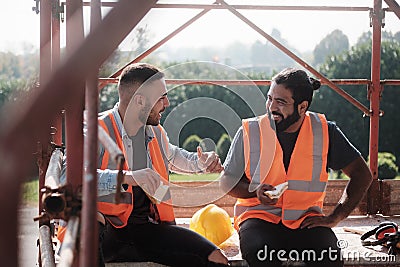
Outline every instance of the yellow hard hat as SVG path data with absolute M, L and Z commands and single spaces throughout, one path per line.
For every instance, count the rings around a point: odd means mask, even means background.
M 229 216 L 227 212 L 223 209 L 214 204 L 210 204 L 197 211 L 192 217 L 190 223 L 190 229 L 198 233 L 206 238 L 213 243 L 218 246 L 226 240 L 232 235 L 234 230 Z

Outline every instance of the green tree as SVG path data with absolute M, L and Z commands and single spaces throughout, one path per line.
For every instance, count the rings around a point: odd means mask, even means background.
M 386 31 L 382 31 L 381 36 L 382 41 L 387 41 L 391 42 L 396 41 L 400 42 L 400 37 L 399 39 L 400 32 L 398 32 L 394 35 L 390 32 Z M 372 40 L 372 32 L 370 31 L 366 32 L 364 32 L 358 39 L 356 45 L 358 46 L 364 44 L 370 44 Z
M 397 31 L 394 35 L 394 39 L 399 42 L 400 42 L 400 30 L 398 33 Z
M 335 30 L 329 34 L 319 42 L 314 49 L 313 53 L 314 57 L 314 64 L 318 65 L 323 63 L 327 57 L 331 56 L 332 55 L 338 54 L 349 49 L 349 41 L 347 36 L 340 30 Z
M 188 151 L 195 152 L 197 151 L 197 147 L 201 141 L 201 138 L 197 135 L 194 134 L 194 135 L 189 136 L 183 143 L 182 148 L 186 149 Z
M 217 143 L 217 153 L 219 156 L 221 160 L 221 162 L 224 162 L 225 160 L 231 144 L 231 139 L 228 134 L 224 133 L 226 134 L 221 135 L 221 136 Z
M 168 121 L 168 124 L 164 124 L 174 144 L 182 146 L 184 140 L 193 134 L 197 134 L 200 138 L 211 138 L 216 144 L 223 133 L 233 134 L 223 127 L 232 125 L 236 126 L 235 131 L 240 125 L 240 119 L 238 126 L 234 118 L 230 115 L 235 115 L 241 118 L 253 117 L 255 114 L 248 104 L 257 105 L 259 115 L 265 112 L 265 104 L 262 98 L 258 98 L 256 103 L 249 103 L 239 96 L 237 92 L 246 93 L 251 91 L 251 90 L 260 92 L 258 87 L 240 86 L 207 85 L 190 84 L 178 85 L 180 86 L 169 85 L 168 95 L 170 102 L 170 106 L 165 110 L 162 123 L 164 123 L 165 118 L 169 117 L 171 112 L 174 111 L 175 119 Z M 265 76 L 255 74 L 247 75 L 230 69 L 217 64 L 206 64 L 199 62 L 188 62 L 179 64 L 171 63 L 162 67 L 166 69 L 166 77 L 174 79 L 229 79 L 260 78 Z M 223 121 L 215 121 L 211 118 L 206 117 L 194 118 L 187 122 L 188 112 L 189 111 L 198 111 L 199 115 L 205 110 L 213 114 L 220 114 L 219 111 L 222 106 L 228 106 L 231 110 L 224 116 Z M 219 103 L 203 106 L 204 102 L 195 100 L 200 98 L 212 100 Z M 262 86 L 262 93 L 265 95 L 266 88 Z M 179 135 L 179 142 L 175 141 L 176 135 Z M 188 123 L 183 127 L 182 122 Z
M 339 126 L 357 148 L 359 148 L 364 156 L 368 155 L 369 125 L 369 119 L 363 117 L 363 113 L 346 101 L 329 88 L 323 86 L 315 95 L 311 109 L 327 114 L 328 119 L 337 121 Z M 371 75 L 371 43 L 360 43 L 349 50 L 339 55 L 332 55 L 325 64 L 321 66 L 320 71 L 330 78 L 343 79 L 349 78 L 362 79 L 370 79 Z M 398 159 L 400 155 L 400 142 L 399 138 L 400 126 L 397 122 L 400 121 L 400 115 L 397 104 L 400 102 L 400 95 L 394 86 L 385 86 L 382 96 L 380 109 L 384 111 L 384 115 L 380 120 L 379 151 L 387 151 L 395 154 Z M 381 60 L 381 79 L 400 79 L 400 42 L 392 41 L 382 41 Z M 368 107 L 370 102 L 367 99 L 367 90 L 366 86 L 342 86 L 342 88 L 362 103 Z
M 396 164 L 396 157 L 392 153 L 386 152 L 379 152 L 378 155 L 378 178 L 381 179 L 394 179 L 397 175 L 398 171 L 398 167 Z
M 36 51 L 29 53 L 28 52 L 18 55 L 8 52 L 0 52 L 0 108 L 7 102 L 13 102 L 25 95 L 24 92 L 33 87 L 38 79 L 38 69 L 39 65 L 38 60 L 38 52 Z M 29 52 L 32 50 L 30 47 Z

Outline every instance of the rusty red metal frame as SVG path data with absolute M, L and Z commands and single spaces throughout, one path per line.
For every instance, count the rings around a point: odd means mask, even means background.
M 379 135 L 380 97 L 382 88 L 380 81 L 380 70 L 381 48 L 381 32 L 383 12 L 382 9 L 382 0 L 374 0 L 374 8 L 372 14 L 372 48 L 371 71 L 371 85 L 369 88 L 368 97 L 370 101 L 370 132 L 369 145 L 370 167 L 375 183 L 378 179 L 378 139 Z M 382 193 L 371 186 L 368 192 L 367 203 L 367 209 L 370 214 L 376 214 L 379 208 L 379 200 Z
M 53 0 L 52 6 L 51 27 L 51 70 L 55 69 L 59 66 L 60 62 L 60 4 L 60 0 Z M 62 144 L 62 120 L 63 114 L 62 107 L 55 117 L 52 124 L 55 130 L 52 140 L 56 145 L 61 146 Z
M 336 92 L 363 112 L 364 114 L 369 115 L 369 110 L 362 104 L 360 102 L 344 91 L 342 90 L 320 73 L 307 63 L 292 52 L 283 45 L 252 22 L 240 13 L 235 9 L 222 0 L 218 0 L 221 5 L 226 7 L 229 11 L 235 15 L 240 19 L 247 24 L 253 29 L 259 33 L 270 42 L 275 46 L 282 51 L 287 55 L 293 59 L 303 67 L 309 71 L 314 75 L 319 78 Z
M 261 10 L 287 10 L 310 11 L 316 10 L 323 11 L 368 11 L 372 9 L 368 7 L 358 6 L 294 6 L 286 5 L 282 6 L 276 5 L 241 5 L 230 5 L 236 9 Z M 219 5 L 211 4 L 182 4 L 158 3 L 153 6 L 153 8 L 171 8 L 175 9 L 179 8 L 188 9 L 225 9 L 227 8 Z M 112 7 L 116 5 L 116 2 L 108 2 L 106 1 L 101 3 L 103 7 Z M 83 4 L 85 6 L 90 6 L 90 2 L 85 1 Z
M 400 20 L 400 5 L 394 0 L 385 0 L 386 3 L 389 7 L 396 15 Z
M 0 230 L 0 255 L 3 266 L 18 267 L 18 257 L 17 220 L 17 206 L 19 201 L 20 185 L 25 179 L 30 163 L 30 158 L 25 155 L 34 150 L 37 140 L 49 140 L 50 123 L 53 118 L 53 114 L 59 111 L 60 107 L 74 107 L 76 99 L 81 95 L 81 85 L 92 71 L 100 66 L 118 46 L 118 45 L 144 16 L 156 2 L 155 0 L 120 0 L 116 6 L 111 10 L 94 31 L 87 36 L 58 68 L 53 71 L 51 76 L 43 78 L 39 88 L 32 90 L 29 98 L 22 104 L 17 104 L 6 107 L 8 117 L 2 113 L 2 126 L 0 130 L 0 159 L 2 163 L 0 167 L 0 202 L 9 204 L 2 206 L 1 212 L 7 215 L 7 220 L 3 220 Z M 94 52 L 93 47 L 98 47 Z M 121 18 L 125 18 L 122 24 Z M 107 42 L 102 41 L 107 38 Z
M 52 56 L 51 43 L 51 20 L 52 8 L 51 1 L 41 1 L 40 4 L 40 59 L 40 65 L 39 84 L 43 84 L 48 78 L 51 72 L 51 60 Z M 41 142 L 38 146 L 39 150 L 37 151 L 39 159 L 40 164 L 39 169 L 39 186 L 38 190 L 44 187 L 45 176 L 46 170 L 43 168 L 46 168 L 48 163 L 49 158 L 46 156 L 47 150 L 47 142 Z M 42 203 L 39 203 L 39 215 L 43 208 Z M 41 199 L 41 193 L 39 193 L 39 199 Z
M 166 83 L 169 84 L 179 85 L 180 84 L 213 84 L 236 85 L 254 85 L 267 86 L 271 84 L 271 80 L 207 80 L 203 79 L 199 80 L 195 79 L 165 79 Z M 368 85 L 371 83 L 370 80 L 364 79 L 330 79 L 331 82 L 335 84 L 346 85 Z M 100 82 L 107 83 L 114 83 L 114 84 L 118 83 L 118 78 L 99 78 Z M 385 80 L 384 83 L 390 85 L 396 85 L 400 84 L 400 80 Z M 328 84 L 323 82 L 321 80 L 321 84 Z
M 85 166 L 83 180 L 82 209 L 81 213 L 80 250 L 79 266 L 98 266 L 98 246 L 97 199 L 97 168 L 98 138 L 98 92 L 97 88 L 98 84 L 98 71 L 94 69 L 88 76 L 86 82 L 85 99 L 87 132 L 86 133 L 84 143 L 84 158 Z M 94 31 L 101 21 L 101 0 L 91 0 L 90 30 Z

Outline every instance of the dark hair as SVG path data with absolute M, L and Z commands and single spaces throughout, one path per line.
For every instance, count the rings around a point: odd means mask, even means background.
M 292 97 L 295 101 L 295 105 L 297 105 L 304 101 L 308 101 L 308 108 L 311 104 L 314 90 L 318 90 L 322 84 L 319 81 L 309 76 L 305 71 L 298 69 L 290 68 L 286 68 L 272 78 L 272 81 L 276 83 L 276 84 L 280 84 L 284 86 L 292 92 Z
M 121 73 L 119 82 L 120 86 L 141 85 L 147 81 L 149 82 L 160 79 L 164 77 L 164 73 L 163 73 L 156 67 L 152 65 L 145 63 L 133 63 L 135 64 L 128 65 Z

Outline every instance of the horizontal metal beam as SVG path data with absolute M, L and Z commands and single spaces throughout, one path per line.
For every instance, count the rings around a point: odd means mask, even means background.
M 381 80 L 380 83 L 382 85 L 400 85 L 400 80 L 392 79 L 384 79 L 386 80 Z
M 317 11 L 315 10 L 324 11 L 368 11 L 373 9 L 369 7 L 359 6 L 301 6 L 285 5 L 281 6 L 269 5 L 230 5 L 236 9 L 253 10 L 281 10 L 304 11 Z M 158 3 L 153 6 L 153 8 L 166 9 L 225 9 L 227 8 L 217 4 L 182 4 L 162 3 Z M 116 2 L 102 2 L 102 7 L 112 7 L 116 5 Z M 86 1 L 82 3 L 85 6 L 90 6 L 90 2 Z
M 271 84 L 271 80 L 208 80 L 200 79 L 202 80 L 194 79 L 166 79 L 166 84 L 176 84 L 174 85 L 183 84 L 196 84 L 200 85 L 204 84 L 238 85 L 238 86 L 243 85 L 255 85 L 266 86 Z M 344 85 L 369 85 L 371 80 L 363 79 L 331 79 L 330 81 L 335 84 Z M 118 78 L 99 78 L 99 83 L 105 83 L 118 84 Z M 400 80 L 384 80 L 385 82 L 393 84 L 400 84 Z M 326 85 L 328 84 L 321 80 L 321 84 Z
M 303 11 L 318 11 L 316 10 L 323 11 L 368 11 L 373 8 L 359 6 L 355 7 L 337 6 L 289 6 L 283 5 L 285 6 L 257 5 L 229 5 L 236 9 L 259 10 L 280 10 Z M 169 4 L 156 4 L 153 8 L 172 8 L 176 9 L 180 8 L 189 9 L 204 9 L 208 8 L 215 9 L 228 9 L 225 7 L 220 5 L 194 4 Z

